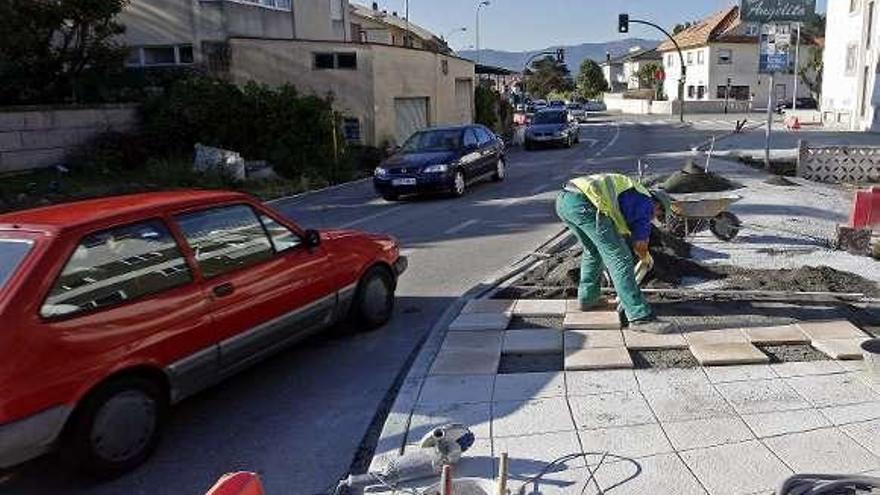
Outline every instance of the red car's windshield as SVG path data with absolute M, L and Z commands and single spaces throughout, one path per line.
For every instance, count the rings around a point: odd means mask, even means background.
M 0 239 L 0 289 L 2 289 L 11 277 L 33 246 L 33 242 L 28 240 L 20 239 Z

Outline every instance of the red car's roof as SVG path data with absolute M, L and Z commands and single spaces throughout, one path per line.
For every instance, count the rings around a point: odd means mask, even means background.
M 248 199 L 247 195 L 241 193 L 221 191 L 184 190 L 186 191 L 176 191 L 134 194 L 100 198 L 61 204 L 14 212 L 0 215 L 0 225 L 17 225 L 23 228 L 47 228 L 58 230 L 69 227 L 110 220 L 138 213 L 149 213 L 171 207 L 182 208 L 220 202 Z

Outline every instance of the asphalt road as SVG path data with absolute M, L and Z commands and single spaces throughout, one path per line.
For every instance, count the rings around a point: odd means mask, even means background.
M 522 258 L 561 228 L 552 208 L 556 193 L 574 171 L 614 170 L 614 165 L 601 167 L 603 157 L 631 171 L 632 163 L 616 158 L 687 150 L 711 136 L 712 132 L 674 126 L 620 126 L 612 119 L 596 119 L 582 128 L 582 144 L 574 148 L 533 152 L 511 151 L 508 160 L 508 176 L 506 182 L 479 184 L 461 199 L 430 198 L 391 204 L 376 198 L 368 181 L 279 202 L 274 205 L 306 227 L 348 228 L 393 234 L 400 239 L 411 266 L 400 282 L 396 314 L 389 326 L 368 334 L 349 335 L 332 332 L 283 353 L 175 407 L 166 436 L 155 456 L 139 469 L 114 481 L 89 482 L 63 470 L 55 457 L 50 455 L 0 476 L 0 494 L 203 494 L 219 476 L 229 471 L 248 470 L 260 473 L 269 495 L 323 493 L 347 471 L 379 407 L 421 339 L 455 299 L 480 281 Z

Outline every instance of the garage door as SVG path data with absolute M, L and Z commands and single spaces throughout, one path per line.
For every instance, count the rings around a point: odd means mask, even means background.
M 401 144 L 415 132 L 428 126 L 428 98 L 397 98 L 395 101 L 396 123 L 396 133 L 397 143 Z
M 471 123 L 473 118 L 473 106 L 474 92 L 472 79 L 460 79 L 455 81 L 455 94 L 457 114 L 457 123 Z

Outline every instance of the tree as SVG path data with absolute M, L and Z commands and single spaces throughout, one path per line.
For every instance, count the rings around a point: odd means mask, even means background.
M 577 92 L 580 97 L 588 100 L 595 99 L 596 97 L 609 90 L 608 83 L 600 66 L 594 60 L 587 59 L 582 62 L 577 80 Z
M 693 26 L 695 24 L 689 21 L 681 24 L 676 24 L 673 29 L 673 35 L 679 34 L 681 32 Z
M 122 70 L 129 50 L 117 41 L 125 27 L 116 21 L 116 16 L 127 6 L 128 0 L 0 0 L 0 104 L 33 103 L 47 103 L 77 100 L 77 88 L 86 80 L 101 81 L 105 75 Z
M 530 68 L 525 71 L 525 83 L 527 91 L 534 97 L 544 98 L 550 93 L 554 91 L 563 92 L 574 90 L 574 83 L 571 77 L 570 72 L 564 63 L 551 56 L 547 56 L 532 63 Z
M 814 98 L 819 102 L 822 88 L 824 66 L 823 55 L 823 50 L 819 47 L 811 47 L 808 60 L 805 64 L 801 65 L 798 71 L 798 75 L 803 83 L 807 85 Z
M 657 80 L 656 76 L 658 72 L 663 70 L 662 66 L 658 63 L 652 62 L 641 67 L 641 68 L 636 74 L 639 84 L 639 89 L 644 88 L 655 89 L 657 85 Z

